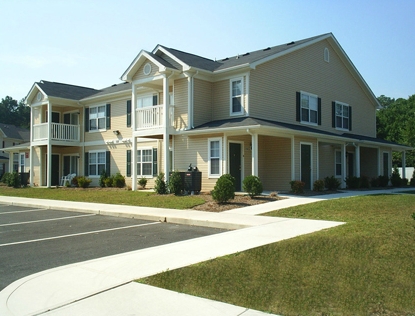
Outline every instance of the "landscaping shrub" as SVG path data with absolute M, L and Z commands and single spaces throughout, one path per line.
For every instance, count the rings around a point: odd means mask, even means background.
M 396 165 L 395 165 L 393 169 L 393 171 L 390 179 L 393 187 L 400 187 L 402 183 L 402 180 L 398 169 Z
M 403 187 L 407 187 L 408 185 L 408 179 L 404 178 L 402 178 L 401 181 L 401 186 Z
M 121 188 L 125 187 L 125 177 L 120 174 L 121 173 L 116 173 L 112 178 L 112 186 L 114 187 Z
M 8 182 L 8 178 L 11 174 L 7 172 L 5 173 L 4 173 L 1 179 L 1 182 L 5 184 L 9 183 Z
M 108 187 L 113 187 L 113 176 L 112 176 L 105 178 L 103 181 L 105 186 Z
M 346 177 L 345 181 L 346 183 L 347 188 L 352 189 L 358 189 L 360 186 L 360 178 L 359 178 L 355 176 L 349 176 L 351 177 Z
M 248 175 L 243 181 L 243 190 L 248 193 L 248 195 L 252 198 L 259 195 L 263 192 L 263 186 L 261 181 L 259 177 L 252 175 Z
M 145 187 L 147 184 L 147 179 L 143 177 L 139 179 L 138 182 L 138 183 L 142 189 L 145 189 Z
M 305 183 L 301 181 L 297 180 L 293 180 L 295 181 L 290 181 L 291 188 L 291 192 L 295 193 L 296 194 L 300 194 L 304 193 L 304 189 Z
M 103 170 L 102 171 L 100 175 L 99 182 L 99 186 L 101 187 L 105 187 L 106 185 L 106 180 L 108 177 L 107 173 L 106 173 L 105 169 Z
M 378 178 L 379 182 L 379 187 L 387 187 L 389 182 L 389 178 L 388 176 L 384 176 L 380 175 Z
M 376 188 L 380 186 L 380 181 L 378 177 L 374 177 L 376 178 L 372 178 L 370 181 L 370 183 L 371 187 Z
M 172 172 L 169 178 L 168 187 L 170 193 L 174 193 L 175 196 L 181 195 L 184 189 L 181 174 L 177 171 L 173 172 Z
M 84 188 L 90 187 L 89 186 L 92 181 L 92 180 L 86 177 L 82 176 L 80 176 L 79 178 L 78 176 L 77 182 L 79 187 Z
M 325 187 L 325 183 L 324 180 L 316 180 L 313 185 L 313 191 L 320 192 L 322 192 L 323 191 Z
M 76 177 L 72 178 L 72 182 L 71 180 L 73 186 L 75 187 L 79 187 L 78 181 L 79 177 L 80 176 L 74 176 Z
M 154 189 L 157 194 L 167 194 L 168 192 L 165 180 L 164 179 L 164 173 L 160 173 L 155 181 L 155 185 Z
M 335 191 L 339 188 L 341 184 L 339 180 L 333 176 L 329 177 L 325 177 L 324 180 L 324 185 L 327 190 L 331 191 Z
M 227 174 L 225 174 L 220 177 L 217 181 L 213 190 L 211 193 L 212 194 L 212 198 L 218 203 L 224 203 L 231 199 L 233 199 L 235 195 L 235 180 L 231 175 Z
M 19 174 L 15 171 L 11 173 L 5 173 L 2 178 L 2 181 L 9 187 L 19 188 L 21 185 L 21 180 Z
M 370 186 L 370 181 L 368 177 L 366 176 L 361 176 L 360 178 L 359 187 L 362 188 L 369 188 Z

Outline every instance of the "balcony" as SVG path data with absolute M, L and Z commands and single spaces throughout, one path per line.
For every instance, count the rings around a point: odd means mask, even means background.
M 164 127 L 164 105 L 157 105 L 155 106 L 140 108 L 136 109 L 136 131 L 145 130 L 153 130 L 159 129 Z M 173 126 L 174 114 L 174 106 L 170 106 L 169 117 L 170 126 Z
M 74 125 L 58 123 L 51 123 L 51 129 L 50 134 L 51 140 L 70 142 L 80 142 L 80 125 Z M 48 139 L 48 123 L 40 123 L 42 124 L 37 124 L 33 126 L 33 141 L 39 141 Z

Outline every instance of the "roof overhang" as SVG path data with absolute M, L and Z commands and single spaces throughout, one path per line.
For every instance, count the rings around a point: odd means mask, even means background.
M 37 103 L 40 105 L 44 100 L 43 98 L 41 101 L 35 102 L 32 103 L 31 100 L 33 100 L 39 91 L 40 92 L 43 94 L 44 98 L 47 98 L 47 94 L 42 90 L 36 82 L 35 82 L 29 92 L 25 98 L 25 104 L 29 106 L 30 106 L 33 104 Z
M 30 148 L 30 143 L 24 143 L 22 144 L 21 144 L 9 147 L 3 148 L 1 149 L 4 151 L 9 153 L 13 152 L 17 152 L 25 150 L 29 150 Z

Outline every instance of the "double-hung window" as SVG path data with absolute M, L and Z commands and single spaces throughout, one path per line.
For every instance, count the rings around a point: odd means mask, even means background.
M 90 131 L 94 131 L 106 129 L 106 106 L 104 105 L 102 106 L 90 107 L 89 110 L 89 129 Z
M 137 150 L 137 175 L 145 177 L 147 176 L 151 176 L 152 178 L 153 172 L 153 150 L 151 149 L 141 149 Z
M 335 127 L 339 129 L 350 130 L 351 110 L 350 106 L 347 104 L 339 102 L 335 102 Z
M 233 115 L 238 115 L 243 114 L 244 105 L 243 98 L 244 91 L 243 90 L 243 78 L 236 78 L 230 80 L 230 94 L 231 98 L 230 103 L 230 114 Z
M 301 122 L 311 123 L 316 124 L 318 124 L 318 115 L 319 117 L 318 109 L 319 111 L 318 102 L 318 97 L 315 95 L 310 94 L 302 92 L 301 93 L 301 101 L 300 105 L 301 109 Z
M 97 152 L 89 152 L 89 175 L 92 176 L 99 176 L 105 168 L 106 166 L 106 152 L 104 151 L 99 151 Z
M 209 155 L 208 159 L 209 177 L 214 177 L 212 178 L 219 177 L 221 174 L 221 159 L 222 149 L 221 151 L 222 143 L 221 138 L 211 138 L 209 139 L 208 140 L 208 149 Z

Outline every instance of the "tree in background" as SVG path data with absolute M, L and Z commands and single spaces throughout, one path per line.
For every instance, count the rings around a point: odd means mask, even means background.
M 24 99 L 18 102 L 18 101 L 9 96 L 7 96 L 1 100 L 0 105 L 0 122 L 6 124 L 11 124 L 20 127 L 29 129 L 30 125 L 30 108 L 24 103 Z
M 395 100 L 382 95 L 377 99 L 382 106 L 382 108 L 377 111 L 377 137 L 383 139 L 410 146 L 415 148 L 415 95 L 410 96 L 408 99 L 399 98 Z M 415 166 L 415 150 L 407 151 L 406 156 L 406 166 Z M 393 165 L 401 166 L 402 164 L 401 153 L 394 152 L 393 154 L 392 161 Z

